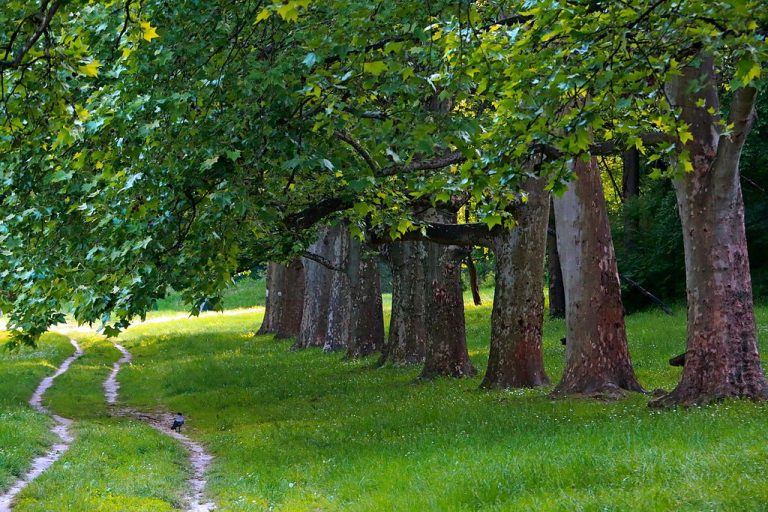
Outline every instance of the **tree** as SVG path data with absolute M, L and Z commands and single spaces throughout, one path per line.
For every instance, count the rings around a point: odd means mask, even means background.
M 689 126 L 692 135 L 683 147 L 689 153 L 693 168 L 674 183 L 683 228 L 688 296 L 688 334 L 684 369 L 681 381 L 671 393 L 654 401 L 653 405 L 699 404 L 728 397 L 768 398 L 768 386 L 761 366 L 758 351 L 744 220 L 744 207 L 739 176 L 740 155 L 748 133 L 754 120 L 756 89 L 747 83 L 734 91 L 729 109 L 728 134 L 723 134 L 714 62 L 710 55 L 702 54 L 696 60 L 700 64 L 686 66 L 680 75 L 670 79 L 666 88 L 672 105 L 680 109 L 682 120 Z

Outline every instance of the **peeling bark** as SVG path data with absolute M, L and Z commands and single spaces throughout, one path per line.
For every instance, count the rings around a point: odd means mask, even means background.
M 734 127 L 731 136 L 720 136 L 719 101 L 712 58 L 702 56 L 700 68 L 687 68 L 667 85 L 667 93 L 673 103 L 682 109 L 682 119 L 689 125 L 693 139 L 684 146 L 691 156 L 693 170 L 674 183 L 683 230 L 688 304 L 687 344 L 681 381 L 672 392 L 652 402 L 650 406 L 666 406 L 702 404 L 730 397 L 740 397 L 763 400 L 768 399 L 768 387 L 759 358 L 744 221 L 744 207 L 740 184 L 739 162 L 743 145 L 754 118 L 755 89 L 749 87 L 735 90 L 728 120 Z M 693 82 L 705 85 L 690 93 Z M 704 100 L 704 107 L 695 106 L 698 100 Z M 715 115 L 707 113 L 708 108 L 714 108 Z
M 643 391 L 634 375 L 628 352 L 618 272 L 597 163 L 593 157 L 588 163 L 578 159 L 574 164 L 575 178 L 563 196 L 554 200 L 558 247 L 564 280 L 567 337 L 565 370 L 561 380 L 553 392 L 554 395 L 621 395 L 622 390 Z
M 542 340 L 544 305 L 542 286 L 544 278 L 544 259 L 550 198 L 544 187 L 544 179 L 531 180 L 525 187 L 529 194 L 527 203 L 520 204 L 513 213 L 518 222 L 517 226 L 494 237 L 492 243 L 496 261 L 496 277 L 491 326 L 492 331 L 488 368 L 481 386 L 485 388 L 513 388 L 542 386 L 550 383 L 543 366 Z
M 305 294 L 300 331 L 293 348 L 323 347 L 328 327 L 328 317 L 333 271 L 317 262 L 306 258 L 302 258 L 305 271 Z M 319 255 L 328 260 L 332 260 L 332 241 L 330 237 L 330 229 L 324 225 L 318 231 L 318 239 L 309 247 L 309 252 Z
M 350 334 L 350 328 L 352 308 L 352 301 L 350 281 L 346 272 L 336 271 L 331 271 L 330 287 L 326 333 L 323 342 L 323 350 L 327 352 L 346 349 Z M 342 269 L 346 267 L 349 252 L 350 238 L 348 230 L 342 223 L 331 228 L 328 235 L 330 243 L 328 259 L 334 268 Z
M 426 268 L 424 273 L 427 286 L 425 305 L 426 319 L 428 323 L 427 340 L 424 366 L 420 379 L 428 379 L 439 376 L 461 377 L 474 375 L 476 371 L 469 358 L 466 341 L 463 295 L 461 281 L 460 263 L 466 252 L 459 247 L 428 243 L 426 247 Z M 456 214 L 433 209 L 425 215 L 425 220 L 456 223 Z
M 304 291 L 304 269 L 300 260 L 293 260 L 287 266 L 277 263 L 269 263 L 267 273 L 266 308 L 263 322 L 258 332 L 259 335 L 268 334 L 275 334 L 275 338 L 288 338 L 297 336 L 300 328 L 303 309 Z
M 427 340 L 426 289 L 425 262 L 427 242 L 395 242 L 387 245 L 385 253 L 392 272 L 392 303 L 389 334 L 379 362 L 381 366 L 389 364 L 400 365 L 418 364 L 424 361 Z
M 378 259 L 374 256 L 363 254 L 364 250 L 359 240 L 353 239 L 350 246 L 349 271 L 352 293 L 351 335 L 347 345 L 347 357 L 352 358 L 368 356 L 381 351 L 384 345 L 384 323 Z

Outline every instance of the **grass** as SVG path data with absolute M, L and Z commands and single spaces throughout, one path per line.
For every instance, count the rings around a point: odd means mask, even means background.
M 313 349 L 290 353 L 290 342 L 255 335 L 261 313 L 206 317 L 135 326 L 120 338 L 135 356 L 134 363 L 121 373 L 121 399 L 140 410 L 182 410 L 187 416 L 188 434 L 204 443 L 215 456 L 208 491 L 224 511 L 379 510 L 765 510 L 768 499 L 768 412 L 765 405 L 738 400 L 704 408 L 658 411 L 646 408 L 647 397 L 637 395 L 615 402 L 548 399 L 545 390 L 479 392 L 478 386 L 487 362 L 490 299 L 482 307 L 467 305 L 467 333 L 471 357 L 481 372 L 477 378 L 414 384 L 419 368 L 373 368 L 374 358 L 353 362 Z M 100 385 L 117 353 L 97 337 L 82 337 L 87 356 L 58 381 L 48 396 L 52 410 L 77 419 L 77 442 L 56 466 L 23 495 L 28 498 L 18 510 L 168 510 L 178 504 L 178 492 L 183 486 L 183 454 L 177 445 L 142 425 L 106 416 Z M 680 309 L 671 317 L 653 312 L 635 314 L 627 319 L 630 348 L 638 377 L 647 389 L 673 387 L 681 370 L 668 366 L 667 359 L 683 350 L 685 335 L 685 311 Z M 545 362 L 553 382 L 562 372 L 564 349 L 558 341 L 565 331 L 563 321 L 548 321 L 545 326 Z M 768 307 L 757 309 L 762 353 L 768 351 Z
M 177 443 L 140 422 L 127 419 L 110 417 L 103 396 L 102 383 L 119 354 L 103 337 L 79 335 L 78 340 L 86 353 L 67 372 L 59 377 L 44 398 L 45 405 L 56 413 L 74 420 L 72 431 L 75 435 L 75 441 L 67 452 L 22 493 L 14 510 L 18 512 L 71 511 L 171 511 L 181 505 L 181 492 L 186 486 L 186 453 Z
M 265 295 L 266 283 L 264 279 L 259 279 L 243 278 L 236 282 L 223 293 L 223 305 L 226 310 L 234 309 L 247 308 L 265 305 Z M 149 314 L 148 317 L 158 316 L 172 312 L 189 312 L 190 307 L 184 303 L 180 295 L 171 292 L 165 299 L 162 299 L 157 302 L 157 311 Z
M 51 334 L 45 336 L 36 349 L 27 349 L 17 352 L 8 352 L 1 347 L 7 342 L 6 335 L 0 332 L 0 394 L 0 489 L 5 489 L 15 480 L 24 474 L 30 462 L 33 458 L 46 452 L 55 437 L 49 431 L 51 423 L 48 417 L 36 412 L 28 405 L 28 401 L 43 378 L 52 373 L 74 350 L 65 337 Z

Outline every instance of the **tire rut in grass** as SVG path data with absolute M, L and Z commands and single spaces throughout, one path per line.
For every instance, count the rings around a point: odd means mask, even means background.
M 74 439 L 69 428 L 72 424 L 72 420 L 54 414 L 42 404 L 42 398 L 44 394 L 52 385 L 55 379 L 67 371 L 72 363 L 83 355 L 83 351 L 74 339 L 68 339 L 75 349 L 75 353 L 64 361 L 54 374 L 43 379 L 28 402 L 35 410 L 43 414 L 49 415 L 55 420 L 55 426 L 50 430 L 61 440 L 54 444 L 47 453 L 33 460 L 29 471 L 21 478 L 4 494 L 0 498 L 0 512 L 11 511 L 14 501 L 20 492 L 45 471 L 67 451 Z
M 215 503 L 206 500 L 204 491 L 207 483 L 206 473 L 213 457 L 205 451 L 202 445 L 179 432 L 171 430 L 169 426 L 172 422 L 173 415 L 165 413 L 147 413 L 124 407 L 113 408 L 113 414 L 117 416 L 134 418 L 144 422 L 160 432 L 177 440 L 186 448 L 190 455 L 190 461 L 193 471 L 193 475 L 188 481 L 193 492 L 184 497 L 188 504 L 187 511 L 192 512 L 209 512 L 216 509 Z M 114 346 L 121 352 L 122 356 L 113 366 L 111 373 L 103 384 L 106 400 L 110 405 L 114 405 L 117 401 L 119 386 L 117 376 L 123 364 L 129 363 L 132 359 L 130 352 L 121 345 L 113 342 Z

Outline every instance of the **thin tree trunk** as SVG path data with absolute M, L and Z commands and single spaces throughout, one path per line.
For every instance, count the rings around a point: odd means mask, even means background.
M 527 183 L 528 202 L 518 206 L 513 214 L 518 221 L 518 226 L 493 238 L 493 246 L 496 262 L 496 280 L 491 325 L 492 330 L 488 368 L 481 386 L 485 388 L 511 388 L 543 386 L 549 383 L 543 365 L 542 342 L 544 300 L 542 287 L 544 279 L 544 261 L 550 200 L 549 195 L 544 189 L 545 181 L 540 178 Z
M 279 320 L 280 305 L 279 300 L 281 296 L 278 291 L 281 287 L 280 278 L 276 275 L 279 271 L 280 264 L 271 262 L 268 265 L 266 275 L 266 292 L 265 311 L 262 323 L 257 334 L 260 335 L 272 334 L 276 331 Z
M 768 387 L 759 358 L 744 221 L 744 207 L 739 178 L 739 161 L 744 142 L 754 119 L 755 89 L 748 87 L 734 91 L 728 124 L 733 125 L 732 135 L 720 137 L 719 101 L 712 59 L 703 55 L 700 68 L 687 68 L 667 85 L 667 91 L 672 102 L 682 109 L 682 119 L 689 125 L 693 138 L 685 146 L 691 157 L 693 169 L 674 183 L 684 236 L 688 309 L 688 330 L 684 369 L 680 383 L 671 393 L 652 402 L 651 406 L 665 406 L 702 404 L 728 397 L 745 397 L 753 399 L 768 399 Z M 700 99 L 704 101 L 704 107 L 695 106 Z M 705 85 L 696 89 L 690 86 L 695 83 Z M 708 108 L 714 109 L 715 115 L 707 113 Z
M 559 395 L 618 395 L 622 390 L 643 391 L 634 375 L 628 352 L 618 274 L 599 170 L 595 158 L 587 162 L 576 160 L 574 166 L 576 178 L 562 197 L 554 199 L 558 247 L 564 279 L 567 337 L 565 370 L 562 378 L 552 394 Z
M 482 305 L 482 299 L 480 295 L 479 290 L 477 271 L 471 254 L 465 259 L 466 263 L 469 273 L 470 283 L 470 287 L 473 299 L 474 306 L 478 306 Z
M 551 204 L 552 199 L 550 199 L 549 218 L 549 226 L 547 236 L 547 254 L 549 281 L 549 313 L 551 318 L 565 318 L 565 294 L 560 259 L 557 247 L 556 226 L 555 219 L 554 208 Z
M 461 377 L 474 375 L 476 371 L 469 358 L 466 342 L 463 295 L 461 282 L 460 263 L 466 252 L 462 248 L 454 246 L 446 246 L 430 242 L 426 246 L 426 266 L 425 275 L 427 287 L 425 312 L 428 325 L 426 351 L 423 370 L 420 379 L 428 379 L 439 376 Z M 425 214 L 425 220 L 456 224 L 456 213 L 433 210 Z
M 638 197 L 640 190 L 640 156 L 639 152 L 635 147 L 623 153 L 623 167 L 622 190 L 623 199 L 625 203 Z M 625 211 L 623 220 L 624 222 L 624 254 L 631 254 L 637 251 L 637 238 L 639 231 L 639 218 L 635 215 L 628 215 Z

